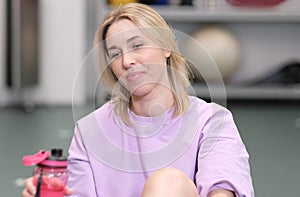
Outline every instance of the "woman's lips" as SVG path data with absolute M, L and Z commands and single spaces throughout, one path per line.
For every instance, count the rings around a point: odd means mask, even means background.
M 132 72 L 128 73 L 127 78 L 128 81 L 133 81 L 137 80 L 142 77 L 145 73 L 144 71 L 134 71 L 136 72 Z

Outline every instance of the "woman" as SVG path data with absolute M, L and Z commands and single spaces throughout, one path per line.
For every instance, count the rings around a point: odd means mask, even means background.
M 70 178 L 65 191 L 65 195 L 94 197 L 92 196 L 143 197 L 177 196 L 226 197 L 249 197 L 254 195 L 248 160 L 248 154 L 235 125 L 231 114 L 228 110 L 216 104 L 206 102 L 198 98 L 187 95 L 186 89 L 189 85 L 190 69 L 188 63 L 179 53 L 174 35 L 160 15 L 147 5 L 132 3 L 118 7 L 107 16 L 98 30 L 95 37 L 95 45 L 104 52 L 100 62 L 105 59 L 108 66 L 102 66 L 103 77 L 104 81 L 111 89 L 113 98 L 94 112 L 77 122 L 69 151 L 69 166 Z M 32 177 L 25 181 L 24 197 L 33 196 L 36 187 L 32 184 Z

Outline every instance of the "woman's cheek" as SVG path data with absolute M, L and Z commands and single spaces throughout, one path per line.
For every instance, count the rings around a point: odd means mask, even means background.
M 111 64 L 112 71 L 115 76 L 119 79 L 121 77 L 122 73 L 120 72 L 122 72 L 119 66 L 115 64 Z

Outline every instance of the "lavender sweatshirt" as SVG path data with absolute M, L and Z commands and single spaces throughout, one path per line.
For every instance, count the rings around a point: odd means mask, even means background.
M 221 188 L 232 190 L 239 197 L 254 197 L 252 182 L 248 160 L 249 156 L 236 127 L 231 113 L 225 107 L 212 103 L 208 103 L 196 97 L 190 96 L 190 109 L 184 114 L 174 118 L 172 109 L 156 117 L 143 117 L 129 112 L 133 127 L 127 127 L 113 110 L 114 106 L 111 102 L 105 104 L 76 123 L 74 134 L 69 150 L 69 163 L 68 168 L 70 175 L 68 184 L 73 191 L 73 196 L 82 197 L 139 197 L 146 180 L 155 170 L 166 167 L 177 168 L 186 174 L 195 184 L 201 197 L 206 197 L 211 190 Z

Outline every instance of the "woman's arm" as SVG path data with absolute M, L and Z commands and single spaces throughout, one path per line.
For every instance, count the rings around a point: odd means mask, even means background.
M 202 137 L 199 143 L 200 148 L 198 154 L 198 167 L 196 175 L 196 181 L 198 189 L 200 192 L 200 196 L 210 196 L 212 197 L 226 195 L 232 196 L 233 193 L 225 191 L 233 191 L 236 196 L 254 197 L 254 193 L 253 189 L 249 163 L 249 156 L 235 124 L 231 113 L 227 109 L 212 103 L 209 110 L 209 108 L 204 110 L 203 114 L 205 114 L 207 118 L 205 123 L 202 128 Z M 201 117 L 205 119 L 205 116 Z M 217 192 L 220 188 L 221 190 Z
M 69 149 L 69 155 L 68 159 L 69 161 L 68 165 L 69 177 L 68 185 L 72 190 L 72 192 L 74 196 L 86 197 L 96 197 L 96 190 L 94 182 L 94 177 L 91 166 L 88 154 L 82 139 L 82 137 L 80 134 L 78 124 L 76 124 L 76 125 L 73 138 Z

